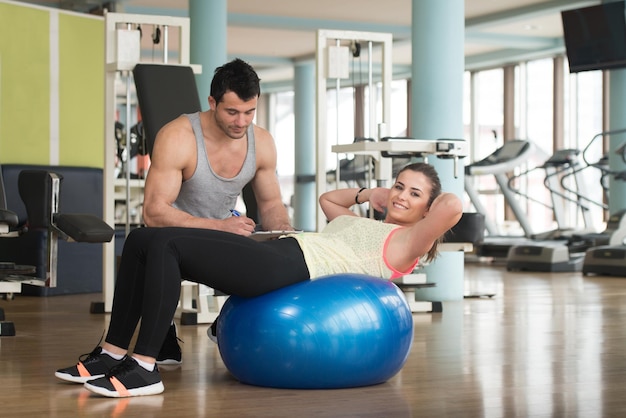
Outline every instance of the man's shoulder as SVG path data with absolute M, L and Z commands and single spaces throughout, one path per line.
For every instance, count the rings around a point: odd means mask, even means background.
M 183 114 L 164 125 L 160 132 L 164 134 L 169 137 L 176 137 L 180 139 L 190 139 L 195 137 L 194 129 L 191 121 L 187 115 Z
M 276 151 L 276 145 L 273 137 L 270 132 L 263 128 L 256 125 L 254 125 L 255 148 L 256 148 L 258 154 L 262 156 L 268 156 L 275 155 Z
M 157 136 L 154 147 L 152 157 L 157 158 L 161 156 L 165 157 L 169 160 L 176 156 L 180 156 L 184 158 L 189 158 L 189 152 L 195 155 L 196 145 L 195 136 L 189 120 L 183 114 L 177 118 L 164 125 Z
M 190 118 L 186 114 L 182 114 L 177 117 L 164 125 L 161 130 L 177 130 L 192 131 L 192 126 Z
M 253 130 L 256 142 L 257 141 L 273 141 L 273 138 L 269 131 L 264 128 L 259 126 L 255 124 L 253 124 Z

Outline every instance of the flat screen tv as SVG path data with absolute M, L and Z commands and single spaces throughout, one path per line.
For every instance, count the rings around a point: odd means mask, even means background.
M 609 2 L 594 6 L 571 10 L 561 11 L 566 52 L 569 63 L 570 73 L 585 71 L 621 68 L 626 67 L 626 24 L 624 0 L 615 2 Z

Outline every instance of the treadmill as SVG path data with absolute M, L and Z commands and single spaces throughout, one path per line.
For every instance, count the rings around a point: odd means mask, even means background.
M 524 236 L 504 236 L 498 235 L 498 229 L 493 221 L 485 216 L 485 228 L 488 234 L 481 244 L 475 246 L 475 254 L 480 257 L 491 257 L 497 259 L 506 259 L 509 250 L 513 245 L 529 241 L 533 235 L 532 228 L 522 208 L 516 198 L 516 193 L 509 186 L 508 174 L 539 155 L 539 150 L 532 142 L 525 140 L 510 140 L 484 159 L 465 166 L 465 191 L 469 197 L 472 204 L 478 213 L 486 214 L 487 212 L 481 201 L 479 194 L 473 186 L 473 178 L 477 176 L 493 175 L 506 201 L 513 211 L 524 232 Z
M 609 244 L 599 245 L 596 247 L 588 249 L 585 253 L 582 271 L 583 275 L 587 275 L 591 274 L 624 277 L 626 277 L 626 231 L 626 222 L 625 220 L 626 210 L 622 210 L 617 213 L 611 215 L 607 223 L 607 231 L 611 228 L 616 232 L 611 233 Z M 607 175 L 611 175 L 617 180 L 626 181 L 626 172 L 611 172 L 607 167 L 605 171 Z M 622 159 L 626 164 L 626 144 L 622 144 L 615 152 L 621 155 Z M 615 131 L 598 134 L 594 139 L 608 134 L 625 132 L 626 129 L 620 129 Z
M 521 245 L 511 248 L 507 260 L 507 270 L 543 271 L 548 272 L 563 272 L 580 271 L 585 275 L 594 274 L 626 277 L 626 210 L 622 210 L 611 215 L 604 231 L 597 233 L 576 233 L 568 235 L 562 233 L 561 237 L 568 241 L 554 242 L 539 242 Z M 586 166 L 581 169 L 576 168 L 572 171 L 578 190 L 564 189 L 575 194 L 579 207 L 583 210 L 583 220 L 587 228 L 591 224 L 588 211 L 584 211 L 584 203 L 594 203 L 608 210 L 608 205 L 601 203 L 595 202 L 585 197 L 585 192 L 580 189 L 585 182 L 577 178 L 585 167 L 589 167 L 600 170 L 602 188 L 608 192 L 605 182 L 606 177 L 610 175 L 619 180 L 626 180 L 626 172 L 612 172 L 608 167 L 608 157 L 604 156 L 596 163 L 589 163 L 584 155 L 595 140 L 607 134 L 625 132 L 626 128 L 615 131 L 601 133 L 595 136 L 582 153 Z M 626 163 L 626 143 L 615 152 L 622 153 L 622 157 Z
M 566 201 L 573 202 L 581 211 L 585 226 L 589 227 L 592 223 L 589 210 L 582 200 L 585 195 L 581 166 L 578 157 L 581 151 L 574 149 L 564 149 L 556 152 L 541 166 L 546 172 L 544 183 L 550 192 L 552 200 L 552 205 L 558 229 L 531 236 L 534 240 L 518 245 L 512 246 L 507 254 L 506 267 L 509 271 L 565 272 L 581 271 L 583 262 L 584 251 L 591 246 L 608 239 L 605 233 L 593 234 L 575 233 L 570 230 L 562 228 L 564 218 L 563 207 Z M 563 179 L 572 176 L 577 190 L 566 189 L 563 185 Z
M 626 246 L 624 243 L 626 239 L 626 210 L 622 210 L 609 218 L 605 232 L 609 233 L 610 238 L 608 242 L 589 249 L 585 252 L 582 269 L 583 275 L 593 274 L 626 277 Z

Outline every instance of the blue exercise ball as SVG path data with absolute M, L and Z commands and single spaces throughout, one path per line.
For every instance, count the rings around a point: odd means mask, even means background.
M 225 366 L 236 379 L 243 383 L 264 387 L 312 389 L 358 387 L 382 383 L 395 375 L 403 366 L 408 356 L 413 338 L 412 314 L 404 295 L 396 285 L 384 279 L 358 274 L 339 274 L 299 283 L 254 298 L 230 297 L 222 308 L 216 330 L 219 350 Z

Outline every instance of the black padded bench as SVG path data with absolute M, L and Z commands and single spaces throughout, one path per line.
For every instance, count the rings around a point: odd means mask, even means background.
M 0 183 L 2 187 L 0 211 L 0 238 L 0 243 L 9 244 L 2 247 L 0 266 L 0 293 L 5 294 L 21 293 L 24 285 L 28 284 L 43 288 L 52 289 L 57 288 L 58 240 L 83 243 L 102 243 L 111 241 L 115 231 L 99 217 L 91 213 L 62 213 L 60 208 L 62 176 L 52 171 L 33 169 L 21 169 L 17 176 L 17 191 L 23 204 L 26 215 L 21 220 L 18 213 L 7 208 L 3 176 L 0 176 Z M 0 336 L 15 335 L 15 330 L 12 323 L 4 321 L 4 312 L 0 307 Z M 40 242 L 41 246 L 18 245 Z M 33 260 L 37 263 L 23 263 L 23 260 Z M 34 242 L 27 239 L 34 236 Z M 85 262 L 94 262 L 88 258 Z

